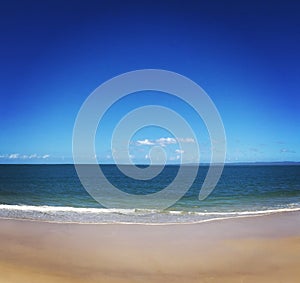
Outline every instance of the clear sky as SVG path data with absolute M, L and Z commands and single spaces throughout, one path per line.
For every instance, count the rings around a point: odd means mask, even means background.
M 201 86 L 213 100 L 222 117 L 227 137 L 227 162 L 262 161 L 300 161 L 300 94 L 299 90 L 300 66 L 300 1 L 58 1 L 12 1 L 2 1 L 0 11 L 0 80 L 1 92 L 0 115 L 0 163 L 72 163 L 72 132 L 77 113 L 87 96 L 102 83 L 115 76 L 132 70 L 149 68 L 170 70 L 188 77 Z M 147 103 L 171 107 L 187 118 L 192 126 L 201 121 L 184 105 L 164 94 L 159 93 L 149 96 L 146 92 L 130 96 L 114 106 L 103 121 L 96 139 L 97 156 L 101 162 L 111 162 L 111 131 L 120 118 L 130 110 Z M 176 159 L 179 152 L 176 144 L 160 138 L 172 138 L 172 134 L 157 128 L 147 128 L 133 135 L 130 151 L 135 162 L 143 163 L 147 158 L 147 153 L 153 144 L 162 145 L 166 148 L 170 161 Z M 198 134 L 203 161 L 207 161 L 209 143 L 207 134 L 201 130 Z

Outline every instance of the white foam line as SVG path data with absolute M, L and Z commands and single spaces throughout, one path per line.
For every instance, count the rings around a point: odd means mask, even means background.
M 0 204 L 0 210 L 31 211 L 48 213 L 46 212 L 65 212 L 88 213 L 101 213 L 106 214 L 115 213 L 127 215 L 130 214 L 139 215 L 139 213 L 158 213 L 162 211 L 151 209 L 122 209 L 92 208 L 70 207 L 48 206 L 41 206 L 19 205 L 10 205 Z M 210 216 L 217 215 L 221 216 L 232 215 L 252 215 L 272 213 L 279 212 L 300 211 L 300 207 L 295 207 L 293 208 L 283 208 L 273 209 L 254 211 L 242 211 L 220 212 L 214 212 L 180 211 L 165 211 L 162 213 L 166 214 L 181 215 L 187 214 L 189 215 Z
M 43 213 L 50 212 L 66 212 L 87 213 L 102 213 L 106 214 L 113 213 L 123 213 L 125 214 L 129 212 L 134 213 L 135 213 L 135 209 L 117 209 L 95 208 L 88 208 L 72 207 L 40 206 L 18 205 L 7 205 L 1 204 L 0 206 L 0 210 L 9 210 L 22 211 L 26 211 L 45 212 Z
M 196 221 L 180 222 L 157 222 L 153 223 L 145 222 L 129 222 L 121 221 L 112 222 L 114 221 L 106 222 L 84 222 L 51 220 L 31 219 L 24 217 L 25 218 L 9 217 L 0 217 L 0 218 L 5 219 L 9 219 L 29 221 L 45 222 L 49 223 L 72 224 L 129 224 L 152 225 L 166 225 L 189 224 L 196 224 L 220 220 L 248 217 L 252 217 L 268 215 L 277 213 L 292 212 L 300 211 L 300 208 L 283 208 L 281 209 L 277 209 L 257 211 L 231 212 L 191 212 L 187 214 L 191 214 L 205 216 L 210 216 L 214 215 L 219 216 L 228 216 L 226 217 L 216 217 L 208 219 L 204 219 Z M 114 213 L 122 213 L 125 215 L 129 215 L 128 211 L 130 211 L 130 214 L 139 216 L 140 215 L 135 213 L 142 210 L 134 209 L 116 209 L 94 208 L 86 208 L 64 207 L 40 206 L 14 205 L 0 205 L 0 210 L 21 211 L 32 211 L 45 213 L 50 212 L 70 212 L 83 213 L 81 212 L 90 213 L 101 213 L 105 214 Z M 170 211 L 169 213 L 181 214 L 181 211 Z M 149 213 L 149 211 L 153 213 L 160 212 L 156 210 L 150 210 L 146 211 Z

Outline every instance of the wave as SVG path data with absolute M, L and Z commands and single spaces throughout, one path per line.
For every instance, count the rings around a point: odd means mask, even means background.
M 117 209 L 95 208 L 90 208 L 63 206 L 44 206 L 22 205 L 12 205 L 0 204 L 0 211 L 3 210 L 8 210 L 29 211 L 50 212 L 67 212 L 88 213 L 123 213 L 125 214 L 130 213 L 134 213 L 136 209 Z
M 276 213 L 287 212 L 300 211 L 300 207 L 298 203 L 293 203 L 285 207 L 277 208 L 268 208 L 260 210 L 230 211 L 194 211 L 172 210 L 140 209 L 118 209 L 71 207 L 55 206 L 14 205 L 0 204 L 0 218 L 31 220 L 35 220 L 48 222 L 65 223 L 79 223 L 84 224 L 93 223 L 97 224 L 104 223 L 118 223 L 163 224 L 198 223 L 216 220 L 241 217 L 246 217 L 267 215 Z

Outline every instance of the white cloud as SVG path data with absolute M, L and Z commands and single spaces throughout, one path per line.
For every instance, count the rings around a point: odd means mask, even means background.
M 13 153 L 15 154 L 11 154 L 7 157 L 10 159 L 16 159 L 20 157 L 21 156 L 17 153 Z
M 145 140 L 138 140 L 137 143 L 139 145 L 153 145 L 156 144 L 151 141 L 147 139 L 143 139 Z
M 162 137 L 160 138 L 155 140 L 147 139 L 141 140 L 137 140 L 136 143 L 138 145 L 149 145 L 147 146 L 158 145 L 164 147 L 167 145 L 173 144 L 177 144 L 178 142 L 183 143 L 195 143 L 195 140 L 192 138 L 178 138 L 166 137 Z
M 11 153 L 13 154 L 6 154 L 0 155 L 0 158 L 5 159 L 46 159 L 50 157 L 50 155 L 49 154 L 41 155 L 35 154 L 37 153 L 26 155 L 28 154 Z
M 32 154 L 28 157 L 29 159 L 38 158 L 38 155 L 36 154 Z M 27 156 L 26 157 L 27 159 Z
M 179 154 L 183 154 L 184 152 L 184 150 L 176 149 L 175 152 Z
M 164 147 L 165 146 L 169 144 L 176 144 L 177 142 L 178 141 L 174 138 L 166 137 L 168 138 L 166 138 L 163 137 L 158 139 L 154 142 L 157 144 Z
M 177 139 L 179 142 L 186 143 L 195 143 L 195 140 L 192 138 L 179 138 Z

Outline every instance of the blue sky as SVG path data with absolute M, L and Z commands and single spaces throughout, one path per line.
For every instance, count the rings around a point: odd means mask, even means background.
M 83 102 L 93 90 L 108 79 L 129 71 L 152 68 L 169 70 L 184 75 L 199 84 L 213 100 L 221 115 L 227 136 L 227 162 L 264 161 L 300 161 L 300 97 L 299 92 L 300 62 L 300 4 L 295 1 L 101 1 L 7 1 L 1 4 L 0 15 L 1 40 L 0 51 L 0 80 L 1 92 L 0 115 L 0 163 L 72 163 L 72 133 L 76 116 Z M 193 127 L 202 122 L 184 105 L 166 94 L 158 93 L 150 97 L 147 92 L 136 94 L 122 100 L 110 110 L 100 126 L 96 139 L 97 156 L 101 162 L 111 162 L 111 131 L 122 116 L 136 107 L 149 104 L 168 106 L 184 116 Z M 148 127 L 133 135 L 130 151 L 134 162 L 143 163 L 147 161 L 147 153 L 153 145 L 161 145 L 160 138 L 172 138 L 171 134 L 161 129 Z M 202 125 L 197 132 L 203 161 L 209 161 L 209 138 Z M 179 154 L 177 144 L 166 140 L 164 145 L 171 163 Z

